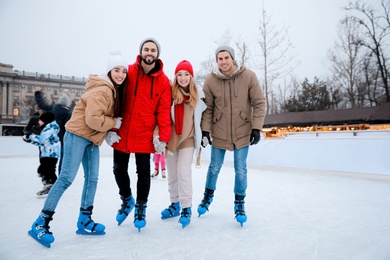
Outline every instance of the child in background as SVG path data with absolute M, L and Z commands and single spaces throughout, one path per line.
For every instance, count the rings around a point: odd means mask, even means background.
M 44 186 L 42 190 L 37 192 L 37 198 L 45 198 L 49 192 L 52 186 L 57 179 L 56 173 L 56 166 L 59 156 L 60 158 L 61 144 L 58 135 L 59 129 L 59 125 L 56 123 L 54 113 L 48 112 L 41 115 L 38 122 L 42 129 L 39 135 L 35 134 L 31 134 L 29 138 L 32 144 L 38 146 L 40 149 L 40 165 L 37 170 L 40 177 Z
M 159 154 L 155 152 L 153 156 L 154 160 L 155 168 L 155 172 L 150 176 L 153 178 L 154 178 L 158 177 L 159 173 L 160 166 L 161 166 L 162 178 L 166 178 L 166 165 L 164 152 L 163 154 Z
M 24 136 L 23 135 L 23 140 L 28 143 L 32 142 L 31 141 L 29 138 L 30 135 L 33 134 L 39 135 L 42 129 L 41 128 L 39 124 L 39 117 L 43 112 L 36 104 L 34 113 L 29 120 L 28 124 L 26 126 L 23 130 Z

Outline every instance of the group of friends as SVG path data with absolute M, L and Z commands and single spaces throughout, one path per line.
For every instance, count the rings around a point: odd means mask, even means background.
M 216 49 L 215 54 L 217 65 L 206 78 L 202 89 L 198 88 L 194 79 L 194 71 L 190 62 L 186 60 L 177 63 L 172 84 L 163 71 L 163 63 L 159 57 L 161 53 L 161 46 L 155 38 L 147 38 L 140 43 L 139 52 L 134 63 L 129 65 L 119 51 L 112 51 L 109 56 L 106 71 L 100 75 L 91 74 L 85 88 L 85 92 L 75 106 L 66 124 L 62 143 L 55 137 L 43 138 L 50 127 L 50 134 L 59 132 L 59 128 L 52 115 L 44 113 L 39 117 L 43 128 L 41 134 L 29 136 L 32 143 L 42 147 L 43 140 L 55 145 L 52 152 L 55 158 L 61 158 L 58 177 L 51 185 L 42 210 L 28 232 L 30 236 L 46 247 L 50 247 L 54 240 L 53 234 L 49 229 L 49 222 L 53 220 L 53 215 L 62 195 L 74 180 L 81 163 L 84 171 L 84 183 L 76 234 L 101 235 L 105 234 L 105 225 L 92 221 L 92 214 L 99 173 L 99 148 L 105 140 L 113 149 L 113 171 L 120 195 L 121 205 L 116 216 L 116 220 L 120 226 L 134 209 L 134 225 L 139 231 L 146 226 L 146 212 L 151 183 L 151 154 L 163 155 L 166 159 L 168 186 L 171 204 L 161 212 L 161 218 L 165 219 L 179 216 L 179 222 L 184 229 L 190 224 L 192 212 L 192 163 L 195 155 L 200 154 L 201 147 L 211 146 L 211 158 L 207 173 L 204 195 L 197 209 L 198 216 L 205 214 L 212 203 L 219 173 L 223 164 L 226 151 L 233 151 L 235 175 L 234 192 L 234 212 L 237 222 L 242 226 L 247 220 L 244 206 L 247 186 L 247 157 L 250 145 L 258 144 L 265 115 L 265 99 L 256 74 L 235 60 L 234 49 L 229 46 L 221 46 Z M 128 169 L 130 153 L 134 154 L 137 178 L 135 193 L 131 189 Z

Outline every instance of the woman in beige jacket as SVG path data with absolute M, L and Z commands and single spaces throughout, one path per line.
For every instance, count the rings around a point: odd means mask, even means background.
M 105 234 L 105 226 L 94 222 L 91 217 L 98 180 L 99 166 L 99 147 L 105 139 L 107 131 L 111 129 L 119 129 L 121 125 L 121 118 L 115 118 L 119 111 L 118 89 L 124 88 L 127 77 L 127 63 L 118 50 L 110 53 L 106 74 L 100 75 L 90 75 L 89 80 L 86 85 L 86 91 L 81 97 L 78 103 L 75 107 L 71 118 L 66 125 L 66 131 L 64 139 L 64 157 L 60 176 L 51 189 L 45 202 L 43 209 L 29 231 L 30 236 L 46 247 L 50 247 L 51 243 L 54 242 L 54 236 L 49 230 L 49 223 L 52 219 L 55 209 L 61 197 L 67 188 L 71 185 L 75 178 L 81 162 L 84 170 L 84 184 L 82 194 L 80 212 L 77 224 L 77 234 L 94 235 L 101 235 Z

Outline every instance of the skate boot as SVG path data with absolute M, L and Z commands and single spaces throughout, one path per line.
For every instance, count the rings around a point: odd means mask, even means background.
M 55 240 L 53 234 L 52 236 L 52 232 L 49 231 L 49 223 L 52 219 L 54 212 L 46 211 L 42 211 L 39 216 L 33 224 L 31 230 L 27 232 L 29 235 L 45 247 L 50 248 L 51 244 Z
M 166 170 L 164 170 L 166 169 L 162 170 L 162 178 L 165 179 L 166 177 Z
M 198 217 L 202 216 L 201 215 L 206 213 L 207 210 L 208 212 L 208 208 L 213 200 L 214 195 L 214 191 L 206 188 L 204 193 L 204 197 L 200 204 L 199 203 L 198 210 Z
M 146 209 L 147 205 L 146 202 L 142 201 L 140 201 L 135 205 L 135 208 L 134 215 L 135 213 L 134 226 L 138 229 L 139 233 L 142 227 L 143 229 L 146 225 L 146 219 L 145 221 L 146 215 Z
M 38 199 L 39 197 L 39 199 L 42 198 L 46 198 L 52 186 L 52 184 L 46 184 L 40 192 L 39 190 L 36 194 Z
M 118 225 L 122 225 L 121 224 L 128 216 L 134 207 L 135 205 L 135 201 L 132 195 L 126 198 L 122 197 L 121 196 L 122 202 L 122 203 L 121 207 L 116 216 L 116 219 L 118 223 Z
M 241 226 L 247 221 L 247 217 L 245 213 L 244 200 L 245 197 L 236 195 L 235 198 L 234 205 L 235 215 L 235 219 L 239 222 Z
M 191 214 L 191 207 L 186 207 L 188 208 L 183 208 L 182 213 L 181 211 L 181 216 L 179 220 L 179 223 L 181 223 L 183 229 L 190 224 Z
M 158 169 L 157 171 L 156 169 L 155 172 L 150 176 L 153 178 L 154 178 L 158 177 L 159 173 Z
M 177 203 L 171 203 L 171 204 L 168 208 L 164 209 L 161 213 L 161 219 L 165 219 L 178 216 L 180 215 L 180 202 L 175 202 Z
M 97 223 L 94 222 L 91 217 L 92 213 L 93 206 L 91 206 L 86 209 L 80 208 L 80 212 L 78 220 L 77 225 L 78 230 L 76 232 L 77 234 L 88 235 L 104 235 L 105 233 L 105 226 L 101 224 Z

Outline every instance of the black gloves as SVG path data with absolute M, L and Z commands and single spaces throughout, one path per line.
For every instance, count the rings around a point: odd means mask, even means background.
M 208 144 L 212 145 L 212 144 L 209 132 L 203 131 L 202 132 L 202 136 L 201 145 L 204 149 Z
M 24 135 L 23 138 L 24 141 L 28 143 L 31 143 L 31 140 L 29 139 L 29 135 Z
M 260 130 L 256 129 L 252 129 L 252 131 L 250 137 L 250 145 L 254 145 L 258 143 L 260 140 Z

